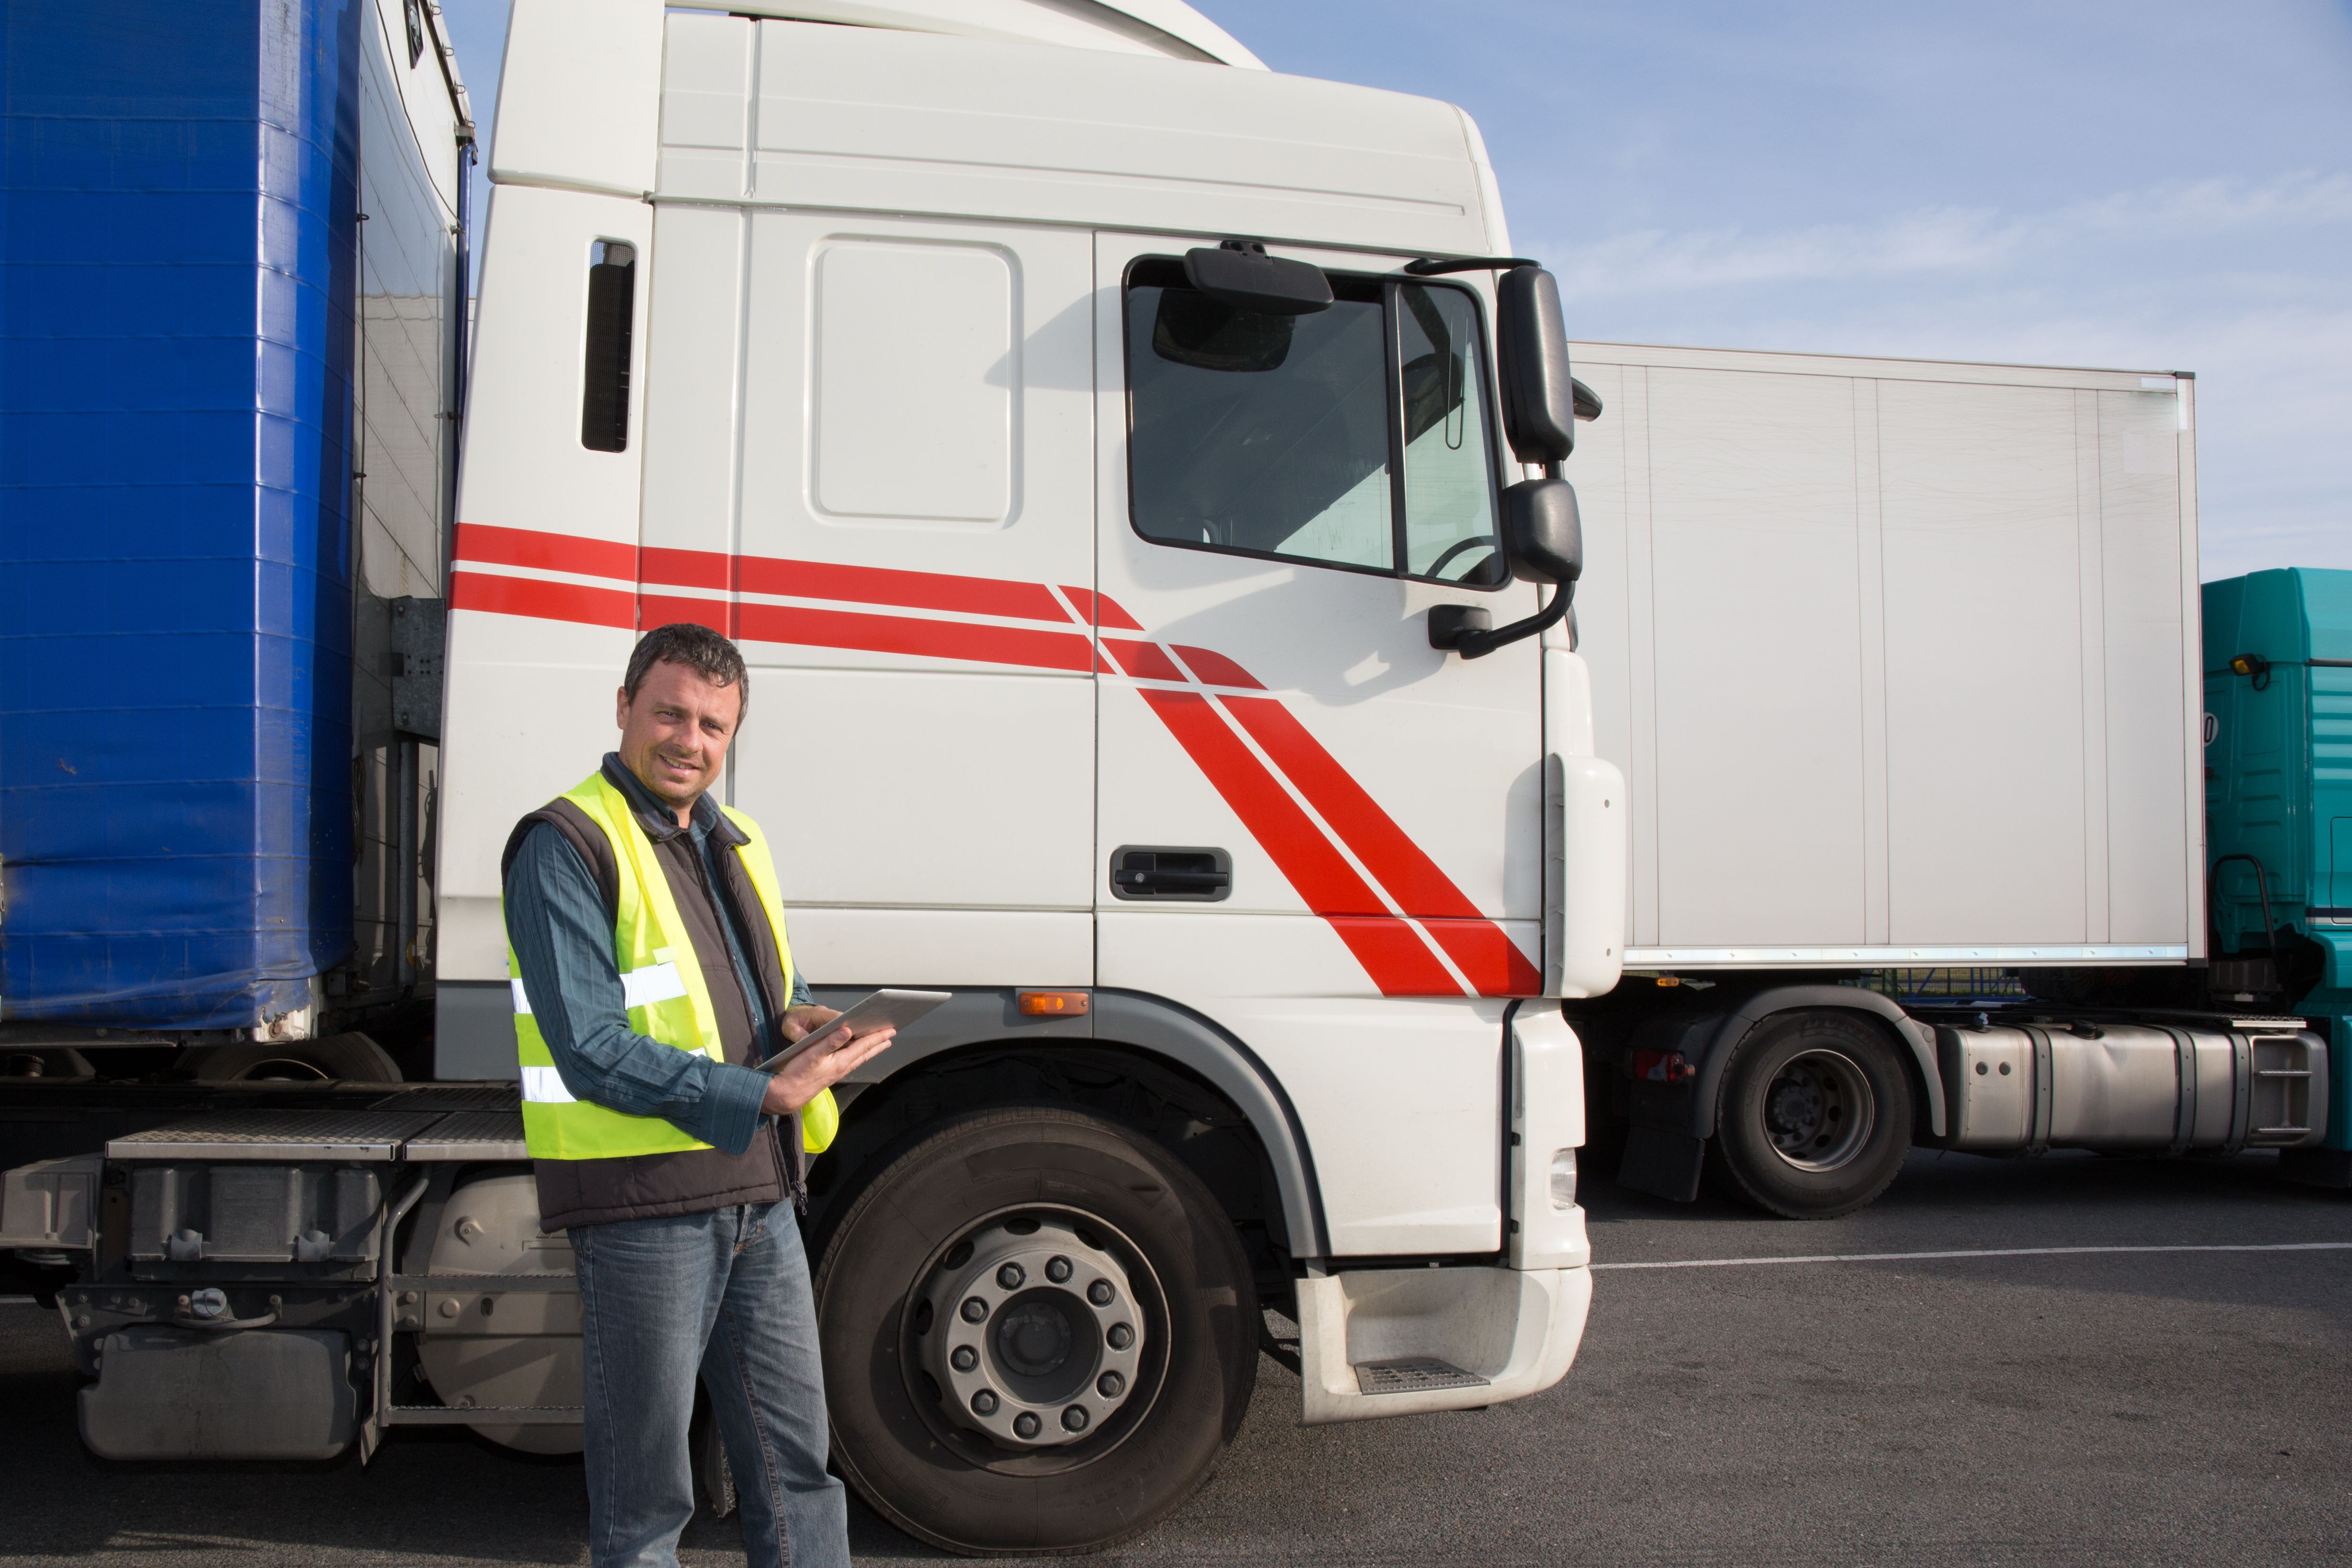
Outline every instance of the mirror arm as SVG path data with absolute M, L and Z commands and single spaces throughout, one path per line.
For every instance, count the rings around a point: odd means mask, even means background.
M 1426 258 L 1406 263 L 1402 270 L 1410 276 L 1426 277 L 1477 270 L 1507 270 L 1519 267 L 1542 265 L 1531 258 L 1514 257 L 1475 257 L 1438 259 Z
M 1501 647 L 1547 630 L 1565 618 L 1572 602 L 1574 583 L 1557 584 L 1552 601 L 1534 616 L 1493 630 L 1464 630 L 1456 636 L 1450 646 L 1465 659 L 1480 658 Z

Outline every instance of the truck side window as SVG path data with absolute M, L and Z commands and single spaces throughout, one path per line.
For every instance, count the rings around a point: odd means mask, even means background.
M 1331 274 L 1335 302 L 1327 310 L 1298 317 L 1261 316 L 1218 304 L 1190 288 L 1178 260 L 1150 257 L 1131 268 L 1125 302 L 1130 433 L 1130 516 L 1139 534 L 1160 542 L 1486 587 L 1508 580 L 1496 533 L 1495 451 L 1486 414 L 1489 402 L 1478 312 L 1472 295 L 1456 288 Z
M 1404 428 L 1404 571 L 1407 575 L 1475 585 L 1498 584 L 1507 572 L 1496 529 L 1496 482 L 1485 414 L 1489 404 L 1484 383 L 1478 318 L 1471 296 L 1458 289 L 1409 284 L 1397 289 Z
M 1300 317 L 1262 316 L 1221 306 L 1187 287 L 1180 263 L 1149 259 L 1132 269 L 1126 300 L 1131 437 L 1130 514 L 1140 534 L 1162 542 L 1387 573 L 1394 571 L 1385 331 L 1378 283 L 1334 277 L 1335 303 L 1326 310 Z
M 598 241 L 592 247 L 588 279 L 581 442 L 585 448 L 618 453 L 627 447 L 630 363 L 635 279 L 635 247 L 618 241 Z

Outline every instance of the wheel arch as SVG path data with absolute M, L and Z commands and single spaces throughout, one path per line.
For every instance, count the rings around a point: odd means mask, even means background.
M 1318 1258 L 1329 1253 L 1312 1152 L 1297 1112 L 1274 1075 L 1244 1043 L 1212 1020 L 1168 998 L 1135 992 L 1094 989 L 1087 1016 L 1033 1020 L 1017 1014 L 1013 991 L 958 988 L 955 999 L 905 1033 L 887 1052 L 845 1082 L 840 1149 L 857 1157 L 841 1177 L 861 1167 L 888 1139 L 871 1144 L 855 1136 L 875 1113 L 926 1078 L 940 1078 L 962 1066 L 982 1062 L 1125 1059 L 1187 1082 L 1229 1111 L 1261 1157 L 1286 1247 L 1294 1258 Z M 832 1005 L 846 1003 L 826 995 L 827 986 L 818 995 Z
M 1946 1131 L 1946 1106 L 1932 1029 L 1910 1018 L 1894 1000 L 1860 987 L 1832 984 L 1771 986 L 1747 998 L 1715 1028 L 1704 1052 L 1691 1107 L 1693 1134 L 1702 1139 L 1711 1138 L 1717 1131 L 1728 1066 L 1741 1046 L 1759 1029 L 1779 1016 L 1796 1012 L 1837 1011 L 1865 1017 L 1899 1045 L 1898 1058 L 1905 1061 L 1926 1111 L 1930 1134 L 1941 1138 Z

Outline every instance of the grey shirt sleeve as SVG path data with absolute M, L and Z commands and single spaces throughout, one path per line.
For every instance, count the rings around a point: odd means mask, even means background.
M 694 1138 L 734 1154 L 746 1151 L 759 1130 L 769 1075 L 655 1041 L 628 1028 L 622 984 L 613 953 L 613 927 L 592 872 L 559 830 L 543 821 L 526 836 L 505 880 L 506 922 L 535 1022 L 571 1094 L 624 1113 L 663 1118 Z

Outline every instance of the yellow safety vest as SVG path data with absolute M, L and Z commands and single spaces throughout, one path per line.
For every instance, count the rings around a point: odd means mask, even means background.
M 619 871 L 614 949 L 630 1029 L 660 1043 L 726 1060 L 708 990 L 666 878 L 625 795 L 599 772 L 565 794 L 611 840 Z M 509 952 L 527 1149 L 534 1159 L 582 1160 L 672 1152 L 709 1148 L 664 1118 L 633 1115 L 574 1097 L 563 1082 L 531 1012 L 511 942 Z M 789 995 L 793 969 L 776 877 L 764 837 L 751 818 L 730 808 L 721 808 L 749 839 L 737 850 L 772 927 Z M 838 1128 L 838 1108 L 828 1089 L 800 1110 L 803 1147 L 812 1155 L 825 1150 Z

